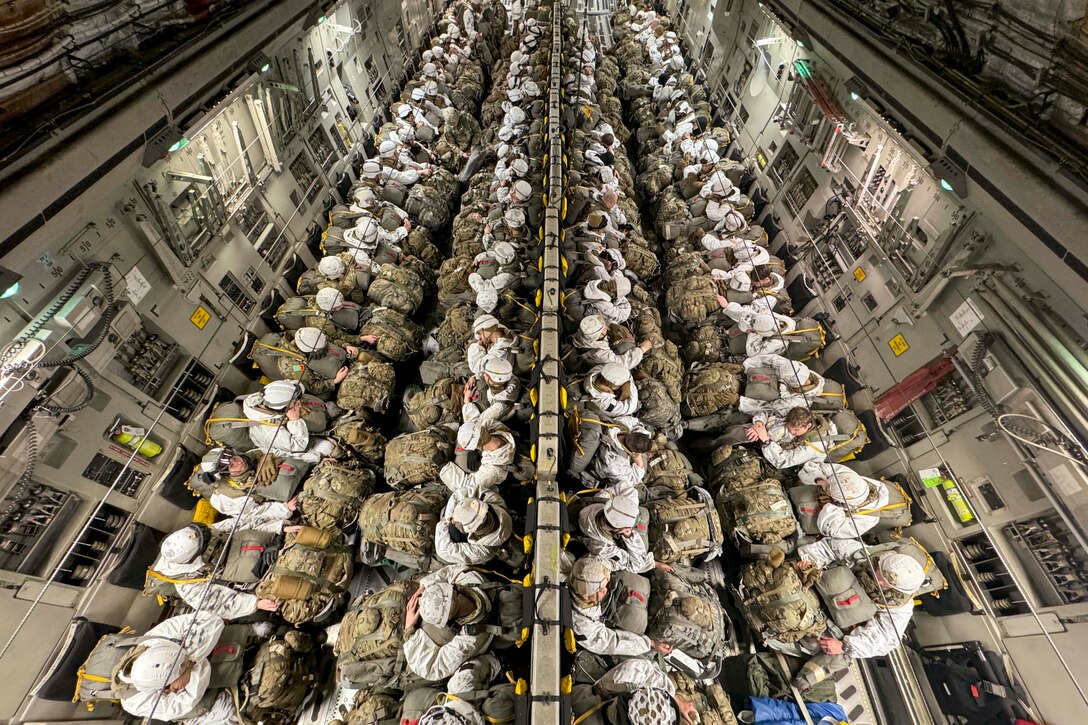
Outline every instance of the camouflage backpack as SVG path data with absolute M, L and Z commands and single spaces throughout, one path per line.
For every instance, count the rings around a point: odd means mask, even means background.
M 756 561 L 745 566 L 741 573 L 740 585 L 736 592 L 739 605 L 751 627 L 766 639 L 771 639 L 783 642 L 796 642 L 806 637 L 822 634 L 827 626 L 826 618 L 816 595 L 802 580 L 801 574 L 780 555 Z
M 449 495 L 447 489 L 440 485 L 430 485 L 403 491 L 393 491 L 373 495 L 364 501 L 359 514 L 359 536 L 364 546 L 364 554 L 368 545 L 381 551 L 370 562 L 376 564 L 385 559 L 413 568 L 425 566 L 433 553 L 434 533 L 443 507 Z
M 689 486 L 698 481 L 698 477 L 694 474 L 690 462 L 685 455 L 673 447 L 667 447 L 648 456 L 644 484 L 653 494 L 655 489 L 666 489 L 677 495 L 681 495 L 687 490 Z
M 699 725 L 737 725 L 738 722 L 734 714 L 729 696 L 718 681 L 697 682 L 689 676 L 679 671 L 672 671 L 667 674 L 676 686 L 676 695 L 693 704 L 698 715 Z
M 707 553 L 712 557 L 721 551 L 723 540 L 722 527 L 713 500 L 708 492 L 698 487 L 693 487 L 683 496 L 656 500 L 646 503 L 650 513 L 649 535 L 655 560 L 668 563 L 685 561 Z
M 657 256 L 647 248 L 633 243 L 627 243 L 623 250 L 623 257 L 628 269 L 641 280 L 646 281 L 651 279 L 656 273 L 659 267 Z
M 649 377 L 659 381 L 667 390 L 671 399 L 677 403 L 681 402 L 684 371 L 675 344 L 666 340 L 660 345 L 656 344 L 633 372 L 636 378 Z
M 468 299 L 473 299 L 475 293 L 471 290 L 468 279 L 472 271 L 473 257 L 468 255 L 456 255 L 444 261 L 438 271 L 437 285 L 439 305 L 447 309 L 467 295 L 472 295 Z
M 718 326 L 708 324 L 697 327 L 690 334 L 687 342 L 682 349 L 682 357 L 688 364 L 725 362 L 730 356 L 731 352 L 727 344 L 723 344 L 722 333 Z M 744 355 L 743 343 L 747 340 L 746 335 L 739 335 L 742 344 L 742 348 L 738 355 Z
M 322 529 L 333 529 L 344 528 L 356 518 L 362 499 L 374 492 L 375 472 L 356 463 L 325 460 L 317 464 L 303 485 L 303 491 L 298 497 L 298 505 L 303 524 Z
M 451 348 L 457 349 L 463 352 L 466 346 L 473 338 L 472 327 L 476 313 L 476 308 L 471 303 L 454 307 L 446 312 L 445 316 L 435 332 L 434 336 L 440 350 Z
M 670 395 L 665 385 L 656 379 L 648 377 L 635 380 L 638 393 L 640 407 L 638 415 L 640 422 L 652 430 L 663 433 L 671 439 L 677 438 L 682 431 L 680 427 L 681 421 L 680 406 Z
M 349 450 L 356 456 L 365 462 L 376 466 L 381 464 L 384 459 L 384 451 L 387 444 L 387 440 L 380 430 L 369 423 L 365 417 L 347 416 L 342 416 L 327 435 L 339 445 Z
M 331 613 L 344 599 L 353 571 L 354 554 L 341 532 L 304 526 L 299 532 L 285 534 L 285 543 L 274 566 L 267 572 L 255 591 L 258 597 L 279 600 L 278 614 L 293 625 L 314 620 L 321 615 Z
M 351 710 L 340 719 L 343 725 L 393 725 L 400 722 L 401 702 L 402 695 L 399 690 L 378 688 L 360 690 L 356 693 Z
M 392 398 L 395 385 L 395 370 L 392 365 L 361 352 L 350 368 L 348 374 L 338 387 L 336 401 L 337 405 L 346 411 L 356 412 L 366 410 L 382 413 L 386 411 Z
M 377 305 L 390 308 L 405 315 L 411 315 L 422 302 L 426 291 L 426 284 L 418 273 L 404 266 L 391 265 L 382 265 L 377 277 L 371 283 L 367 292 L 367 298 Z
M 701 324 L 711 314 L 721 309 L 716 297 L 718 290 L 711 277 L 704 275 L 699 275 L 680 280 L 670 285 L 666 294 L 666 306 L 670 319 L 684 326 L 693 326 Z
M 699 570 L 676 565 L 671 572 L 660 569 L 653 570 L 649 610 L 650 622 L 646 633 L 653 639 L 671 645 L 698 660 L 709 660 L 724 654 L 723 650 L 730 636 L 729 621 L 717 594 L 707 581 L 707 576 Z
M 295 722 L 296 711 L 310 691 L 315 687 L 318 675 L 317 662 L 312 641 L 309 635 L 293 628 L 282 635 L 276 635 L 262 643 L 248 672 L 240 684 L 241 698 L 245 703 L 244 713 L 247 718 L 269 724 Z
M 376 351 L 386 359 L 394 361 L 403 361 L 421 350 L 423 333 L 421 328 L 402 314 L 392 309 L 378 307 L 372 310 L 371 318 L 360 329 L 360 336 L 377 335 Z
M 341 683 L 352 688 L 372 688 L 378 686 L 398 686 L 405 666 L 401 649 L 404 639 L 404 624 L 407 602 L 419 586 L 415 581 L 401 580 L 357 599 L 342 620 L 333 650 Z
M 683 399 L 683 411 L 687 417 L 700 417 L 726 411 L 738 402 L 740 385 L 739 373 L 744 369 L 740 366 L 729 363 L 711 363 L 694 366 L 689 372 L 685 381 Z
M 442 425 L 449 423 L 460 423 L 461 409 L 465 384 L 450 378 L 444 378 L 421 390 L 411 387 L 406 391 L 404 407 L 407 416 L 417 431 L 431 426 Z
M 384 468 L 386 482 L 391 486 L 398 488 L 406 488 L 423 483 L 438 481 L 440 469 L 453 458 L 454 443 L 452 431 L 445 427 L 430 427 L 417 432 L 401 434 L 389 441 L 385 451 Z
M 787 552 L 792 549 L 792 542 L 785 541 L 797 533 L 797 525 L 792 506 L 779 481 L 772 479 L 764 479 L 754 483 L 722 487 L 715 498 L 721 518 L 727 528 L 731 529 L 739 545 L 743 549 L 752 544 L 783 548 Z
M 707 480 L 711 483 L 712 487 L 733 489 L 745 485 L 754 483 L 763 477 L 762 458 L 749 448 L 739 446 L 723 445 L 717 448 L 711 453 L 707 473 Z

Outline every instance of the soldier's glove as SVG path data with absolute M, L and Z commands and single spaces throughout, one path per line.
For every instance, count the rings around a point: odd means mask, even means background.
M 265 486 L 271 484 L 276 478 L 278 474 L 278 462 L 274 456 L 269 453 L 265 453 L 261 458 L 257 465 L 255 475 L 255 484 L 258 486 Z

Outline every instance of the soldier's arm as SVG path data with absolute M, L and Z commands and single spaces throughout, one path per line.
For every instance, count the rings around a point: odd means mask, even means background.
M 180 598 L 193 609 L 199 609 L 226 620 L 232 620 L 247 616 L 256 612 L 258 599 L 255 595 L 238 591 L 222 585 L 209 582 L 195 584 L 176 585 L 175 588 Z
M 650 638 L 644 635 L 610 628 L 601 620 L 575 614 L 573 622 L 577 641 L 580 646 L 590 652 L 601 655 L 640 656 L 650 651 Z
M 857 627 L 844 637 L 844 654 L 852 657 L 867 658 L 886 655 L 898 646 L 909 623 L 913 610 L 913 602 L 901 607 L 878 610 L 869 621 Z

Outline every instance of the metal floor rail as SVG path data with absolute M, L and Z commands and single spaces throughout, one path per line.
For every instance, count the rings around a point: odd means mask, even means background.
M 564 690 L 569 690 L 562 671 L 563 624 L 561 615 L 565 593 L 560 574 L 560 557 L 563 547 L 563 505 L 558 482 L 562 437 L 564 430 L 561 398 L 560 321 L 562 264 L 560 249 L 561 217 L 563 198 L 563 138 L 560 124 L 562 25 L 559 21 L 563 6 L 557 0 L 553 6 L 545 165 L 547 171 L 546 200 L 542 256 L 543 282 L 539 298 L 540 326 L 538 365 L 537 439 L 535 445 L 536 478 L 534 542 L 533 547 L 534 617 L 531 641 L 530 722 L 534 725 L 558 725 L 569 716 Z

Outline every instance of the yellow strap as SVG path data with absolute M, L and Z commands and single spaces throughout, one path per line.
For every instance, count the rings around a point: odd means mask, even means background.
M 614 698 L 608 698 L 610 699 L 602 700 L 594 705 L 588 710 L 575 718 L 572 725 L 579 725 L 586 719 L 612 702 Z
M 147 571 L 147 575 L 158 580 L 175 585 L 180 584 L 198 583 L 210 580 L 210 576 L 188 579 L 174 579 L 166 576 L 150 568 Z
M 289 356 L 305 360 L 305 356 L 300 353 L 297 353 L 287 349 L 266 344 L 256 340 L 253 344 L 253 348 L 260 347 L 284 353 Z M 252 348 L 249 356 L 252 360 Z

